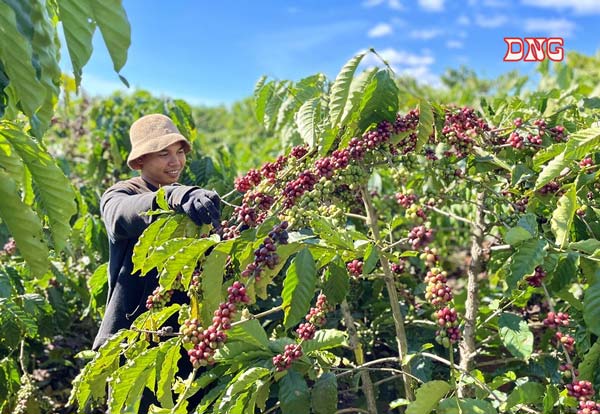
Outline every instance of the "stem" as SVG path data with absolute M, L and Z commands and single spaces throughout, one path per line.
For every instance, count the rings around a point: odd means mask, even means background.
M 344 299 L 341 305 L 341 310 L 343 314 L 346 327 L 348 332 L 350 345 L 355 355 L 356 360 L 359 365 L 363 364 L 364 357 L 362 349 L 354 323 L 354 320 L 351 314 L 347 301 Z M 376 414 L 377 411 L 375 395 L 373 385 L 370 377 L 368 371 L 361 371 L 360 374 L 362 382 L 362 389 L 367 401 L 367 405 L 369 414 Z
M 250 320 L 257 319 L 276 313 L 282 310 L 283 306 L 280 305 L 271 309 L 255 315 L 249 315 L 251 316 L 247 319 L 243 319 L 238 321 L 231 324 L 232 327 L 241 324 Z
M 482 244 L 484 236 L 482 230 L 484 222 L 484 213 L 480 207 L 477 208 L 475 222 L 472 228 L 471 261 L 467 270 L 468 281 L 467 282 L 467 297 L 465 305 L 465 323 L 463 337 L 460 343 L 460 368 L 468 373 L 472 369 L 474 356 L 476 355 L 476 346 L 475 342 L 476 322 L 478 310 L 478 275 L 483 271 L 483 257 Z M 485 192 L 477 192 L 477 205 L 482 207 L 485 196 Z M 466 387 L 461 385 L 458 390 L 459 396 L 466 397 Z
M 27 371 L 25 361 L 25 351 L 24 353 L 25 345 L 25 340 L 21 340 L 20 344 L 19 357 L 19 363 L 23 374 L 27 374 Z
M 405 395 L 408 400 L 414 400 L 413 383 L 410 376 L 411 372 L 410 365 L 403 362 L 408 352 L 407 338 L 405 328 L 403 316 L 400 309 L 398 296 L 393 275 L 390 268 L 388 258 L 384 255 L 380 255 L 380 262 L 385 276 L 384 278 L 393 316 L 396 334 L 396 338 L 398 349 L 398 356 L 402 369 L 408 375 L 403 375 L 404 383 Z M 367 189 L 363 186 L 361 190 L 368 219 L 367 223 L 372 233 L 376 246 L 382 246 L 376 215 L 370 195 Z
M 489 386 L 483 382 L 481 382 L 478 378 L 474 376 L 468 371 L 466 371 L 459 367 L 454 366 L 454 368 L 473 379 L 481 388 L 485 390 L 494 398 L 500 403 L 502 403 Z M 442 363 L 452 368 L 452 362 L 441 357 L 437 355 L 426 352 L 421 352 L 417 355 L 420 355 Z
M 358 214 L 350 213 L 346 213 L 344 214 L 348 217 L 356 218 L 362 220 L 366 222 L 369 219 L 366 217 Z

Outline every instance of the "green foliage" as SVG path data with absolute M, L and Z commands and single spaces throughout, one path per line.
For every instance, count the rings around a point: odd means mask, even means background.
M 314 260 L 309 250 L 305 248 L 298 253 L 291 264 L 286 273 L 282 294 L 284 315 L 284 324 L 287 329 L 296 324 L 308 311 L 310 307 L 310 302 L 314 294 L 314 290 L 316 281 L 316 269 Z
M 406 411 L 407 414 L 429 414 L 437 407 L 441 399 L 451 390 L 451 386 L 447 382 L 438 380 L 434 381 L 430 381 L 420 386 L 416 393 L 415 401 L 409 404 Z
M 528 360 L 532 354 L 534 337 L 526 322 L 516 315 L 508 313 L 504 313 L 500 317 L 498 322 L 499 326 L 499 332 L 501 340 L 508 350 L 516 357 Z

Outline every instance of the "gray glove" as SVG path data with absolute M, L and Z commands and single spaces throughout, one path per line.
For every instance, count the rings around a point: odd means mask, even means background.
M 201 189 L 196 189 L 187 193 L 183 198 L 181 204 L 182 211 L 190 217 L 197 225 L 208 224 L 212 223 L 214 227 L 220 227 L 220 214 L 219 210 L 220 204 L 220 199 L 217 193 L 212 191 Z

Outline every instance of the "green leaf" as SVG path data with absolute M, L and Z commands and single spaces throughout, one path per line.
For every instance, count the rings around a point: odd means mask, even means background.
M 230 412 L 229 408 L 233 406 L 240 395 L 251 388 L 258 381 L 270 375 L 271 371 L 269 369 L 261 367 L 253 367 L 242 371 L 231 380 L 226 390 L 221 398 L 218 408 L 219 412 Z
M 109 383 L 112 389 L 107 403 L 110 411 L 115 413 L 119 412 L 137 412 L 141 399 L 143 390 L 147 382 L 148 377 L 152 374 L 161 348 L 156 347 L 145 350 L 132 360 L 117 369 Z M 127 384 L 127 386 L 119 386 L 119 384 Z
M 364 255 L 365 259 L 363 269 L 363 274 L 367 275 L 372 272 L 375 268 L 379 260 L 379 255 L 378 250 L 373 243 L 369 243 L 365 251 Z
M 95 20 L 112 59 L 114 71 L 118 73 L 125 64 L 127 57 L 127 53 L 131 42 L 130 37 L 131 33 L 131 29 L 121 0 L 90 0 Z
M 14 89 L 17 98 L 24 113 L 30 118 L 32 118 L 43 102 L 45 97 L 46 91 L 43 84 L 39 80 L 32 65 L 33 52 L 31 43 L 17 29 L 17 18 L 13 9 L 4 2 L 0 2 L 0 43 L 0 60 L 3 64 L 4 70 L 10 81 L 9 88 Z M 18 19 L 29 19 L 29 15 L 20 15 Z
M 529 213 L 521 217 L 518 222 L 517 226 L 510 229 L 507 233 L 505 237 L 505 241 L 511 245 L 514 246 L 518 244 L 523 241 L 528 240 L 532 238 L 537 236 L 537 223 L 536 218 L 534 214 Z
M 73 382 L 73 388 L 69 400 L 69 404 L 73 404 L 77 400 L 79 407 L 85 407 L 90 399 L 97 399 L 104 398 L 106 391 L 106 381 L 107 377 L 113 374 L 119 365 L 119 359 L 121 355 L 121 344 L 125 338 L 131 335 L 128 331 L 122 330 L 117 333 L 101 346 L 94 359 L 84 367 L 84 368 L 77 376 Z
M 210 254 L 203 265 L 202 280 L 202 290 L 203 294 L 202 307 L 202 319 L 204 323 L 208 325 L 212 321 L 213 313 L 218 307 L 222 299 L 221 289 L 223 284 L 223 275 L 225 271 L 225 265 L 234 240 L 230 240 L 219 244 L 215 248 Z
M 32 338 L 37 335 L 38 327 L 36 321 L 31 315 L 27 313 L 10 298 L 0 298 L 0 309 L 2 309 L 2 313 L 0 313 L 0 322 L 4 323 L 4 321 L 9 320 L 17 325 L 21 331 L 19 336 L 23 336 Z
M 261 125 L 264 125 L 265 111 L 267 105 L 273 94 L 274 89 L 274 85 L 273 80 L 265 84 L 266 78 L 261 78 L 257 84 L 255 91 L 255 106 L 256 118 Z
M 415 396 L 415 400 L 408 405 L 406 412 L 406 414 L 429 414 L 437 407 L 440 400 L 451 390 L 451 386 L 447 382 L 439 380 L 433 380 L 435 381 L 430 381 L 422 385 L 416 391 Z
M 178 370 L 178 362 L 181 356 L 180 348 L 177 338 L 172 338 L 161 344 L 162 349 L 161 352 L 165 355 L 161 363 L 156 366 L 157 373 L 156 390 L 156 395 L 158 400 L 164 408 L 173 408 L 172 391 L 172 386 L 175 381 L 175 376 Z
M 334 414 L 337 409 L 338 396 L 337 381 L 335 374 L 328 372 L 322 374 L 316 381 L 311 392 L 311 403 L 312 409 L 315 414 Z
M 516 386 L 509 396 L 506 403 L 506 409 L 509 409 L 519 404 L 524 404 L 537 403 L 541 401 L 545 391 L 545 387 L 539 383 L 530 381 Z
M 187 287 L 197 263 L 205 252 L 211 247 L 215 245 L 216 240 L 212 238 L 203 238 L 190 240 L 190 244 L 185 245 L 174 255 L 169 257 L 164 265 L 164 271 L 160 276 L 160 283 L 164 288 L 169 289 L 175 280 L 177 275 L 181 274 L 184 287 Z
M 548 384 L 546 387 L 546 392 L 543 399 L 544 414 L 549 414 L 553 412 L 553 409 L 556 402 L 559 401 L 560 395 L 558 388 L 552 384 Z
M 598 266 L 597 262 L 594 262 L 586 276 L 588 280 L 588 286 L 584 294 L 584 303 L 583 314 L 584 320 L 589 331 L 600 337 L 600 266 Z
M 367 88 L 372 82 L 378 70 L 376 67 L 363 72 L 359 75 L 352 79 L 349 91 L 349 96 L 345 104 L 343 114 L 339 123 L 342 125 L 346 125 L 354 115 L 358 115 L 356 111 L 359 109 L 362 100 L 362 96 L 364 95 Z M 345 145 L 347 143 L 341 143 Z
M 569 160 L 565 158 L 565 153 L 563 152 L 558 155 L 549 162 L 543 169 L 538 176 L 535 185 L 535 190 L 540 188 L 551 181 L 555 178 L 570 164 Z
M 600 249 L 600 240 L 594 239 L 585 240 L 574 242 L 569 243 L 569 249 L 577 250 L 581 251 L 585 253 L 592 254 L 596 251 Z
M 369 126 L 384 120 L 392 121 L 395 119 L 398 109 L 398 97 L 399 91 L 397 86 L 387 70 L 380 70 L 375 75 L 366 89 L 362 97 L 359 112 L 358 128 L 362 131 L 366 130 Z
M 533 157 L 533 164 L 535 168 L 538 168 L 548 161 L 554 158 L 564 151 L 565 147 L 566 147 L 566 143 L 562 142 L 563 143 L 557 143 L 553 144 L 548 147 L 539 150 Z
M 90 59 L 93 48 L 92 43 L 93 36 L 96 26 L 94 21 L 90 18 L 93 14 L 91 6 L 90 0 L 58 0 L 58 11 L 62 26 L 74 74 L 77 87 L 79 86 L 81 81 L 82 69 Z
M 585 380 L 593 382 L 595 379 L 595 374 L 597 370 L 600 360 L 600 341 L 596 341 L 583 358 L 583 361 L 578 365 L 579 377 L 577 377 L 581 380 Z
M 151 224 L 146 228 L 134 246 L 132 258 L 133 265 L 132 274 L 144 268 L 147 257 L 151 256 L 155 250 L 163 245 L 167 240 L 172 239 L 179 227 L 185 215 L 168 215 L 159 217 Z
M 31 268 L 33 274 L 40 276 L 46 272 L 49 266 L 48 255 L 48 249 L 44 241 L 40 220 L 30 207 L 22 202 L 19 196 L 16 184 L 7 173 L 0 169 L 0 216 L 7 226 L 25 260 Z
M 0 125 L 0 135 L 3 135 L 19 155 L 30 172 L 36 187 L 36 199 L 39 203 L 48 217 L 56 250 L 62 250 L 71 232 L 70 220 L 77 210 L 75 202 L 75 193 L 70 182 L 48 152 L 31 137 L 24 133 L 11 123 L 3 122 Z
M 542 171 L 538 177 L 535 186 L 535 190 L 546 184 L 559 175 L 564 168 L 570 166 L 574 161 L 578 161 L 588 155 L 597 151 L 600 145 L 600 128 L 588 128 L 571 134 L 563 152 L 554 158 Z
M 484 400 L 449 398 L 440 402 L 440 403 L 436 410 L 436 414 L 497 414 L 497 411 L 490 402 Z
M 310 303 L 314 295 L 314 291 L 316 283 L 316 266 L 313 258 L 308 248 L 305 248 L 296 255 L 286 273 L 282 294 L 284 315 L 284 327 L 289 328 L 300 321 L 308 311 L 310 307 Z
M 576 278 L 577 272 L 579 265 L 579 254 L 570 251 L 568 254 L 559 256 L 558 263 L 553 273 L 552 278 L 548 286 L 552 292 L 558 292 L 570 284 L 573 279 Z
M 567 244 L 569 242 L 570 230 L 574 217 L 575 212 L 577 208 L 576 189 L 574 185 L 569 188 L 569 189 L 558 201 L 557 207 L 552 214 L 551 223 L 551 228 L 556 238 L 555 244 L 561 248 L 564 248 Z
M 354 245 L 350 236 L 345 232 L 332 225 L 328 220 L 322 217 L 313 217 L 311 220 L 311 224 L 314 232 L 322 239 L 330 245 L 342 247 L 347 250 L 354 250 Z
M 434 119 L 433 110 L 430 103 L 424 99 L 419 100 L 419 123 L 417 129 L 417 141 L 415 151 L 419 152 L 428 141 L 430 136 L 433 132 L 433 127 Z
M 522 318 L 514 314 L 509 313 L 505 313 L 500 316 L 498 323 L 499 325 L 499 335 L 504 345 L 511 353 L 515 357 L 520 358 L 526 361 L 530 358 L 533 350 L 534 337 L 527 324 Z
M 315 351 L 320 351 L 337 347 L 345 344 L 347 337 L 345 332 L 334 329 L 320 329 L 315 333 L 315 337 L 313 339 L 303 342 L 302 347 L 305 354 Z
M 531 239 L 525 241 L 517 247 L 515 253 L 511 256 L 510 271 L 506 281 L 510 290 L 515 288 L 520 280 L 525 276 L 533 273 L 536 266 L 541 264 L 547 252 L 546 253 L 547 242 L 542 239 Z
M 252 319 L 236 325 L 232 327 L 228 334 L 228 341 L 232 342 L 236 341 L 256 346 L 263 349 L 269 349 L 269 340 L 266 332 L 257 319 Z
M 359 64 L 366 54 L 366 51 L 355 56 L 346 63 L 337 76 L 331 88 L 329 110 L 330 126 L 334 127 L 339 125 L 349 100 L 351 97 L 351 86 L 354 79 L 354 75 Z
M 331 262 L 329 265 L 325 274 L 325 282 L 323 288 L 323 292 L 326 296 L 329 303 L 333 305 L 341 303 L 345 299 L 349 289 L 349 276 L 346 268 L 337 264 L 337 262 Z
M 317 97 L 307 100 L 300 108 L 296 114 L 296 123 L 298 127 L 298 131 L 304 142 L 310 147 L 314 147 L 318 139 L 318 124 L 320 120 L 320 98 Z
M 279 398 L 281 405 L 282 414 L 310 414 L 310 392 L 305 380 L 300 374 L 293 370 L 287 370 L 287 374 L 279 381 Z
M 531 239 L 535 236 L 522 227 L 518 226 L 510 229 L 506 234 L 504 238 L 505 241 L 512 246 L 516 245 L 523 241 Z

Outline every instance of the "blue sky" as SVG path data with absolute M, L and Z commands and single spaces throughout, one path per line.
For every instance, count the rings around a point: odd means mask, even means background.
M 420 81 L 435 84 L 446 69 L 466 65 L 482 76 L 493 77 L 516 68 L 527 74 L 534 71 L 534 63 L 509 63 L 502 60 L 506 50 L 505 37 L 558 36 L 565 39 L 565 52 L 573 50 L 595 55 L 600 48 L 600 0 L 312 0 L 296 1 L 274 0 L 237 1 L 149 0 L 123 0 L 132 28 L 132 41 L 126 66 L 121 71 L 133 88 L 144 88 L 156 94 L 185 99 L 193 104 L 227 104 L 251 95 L 255 83 L 262 74 L 278 79 L 298 80 L 321 71 L 332 80 L 346 61 L 363 49 L 374 47 L 398 73 L 412 74 Z M 112 64 L 97 31 L 94 41 L 95 50 L 83 73 L 83 88 L 91 94 L 108 94 L 123 86 L 112 69 Z M 70 72 L 68 55 L 65 50 L 62 67 L 66 72 Z M 377 63 L 373 57 L 366 64 Z

